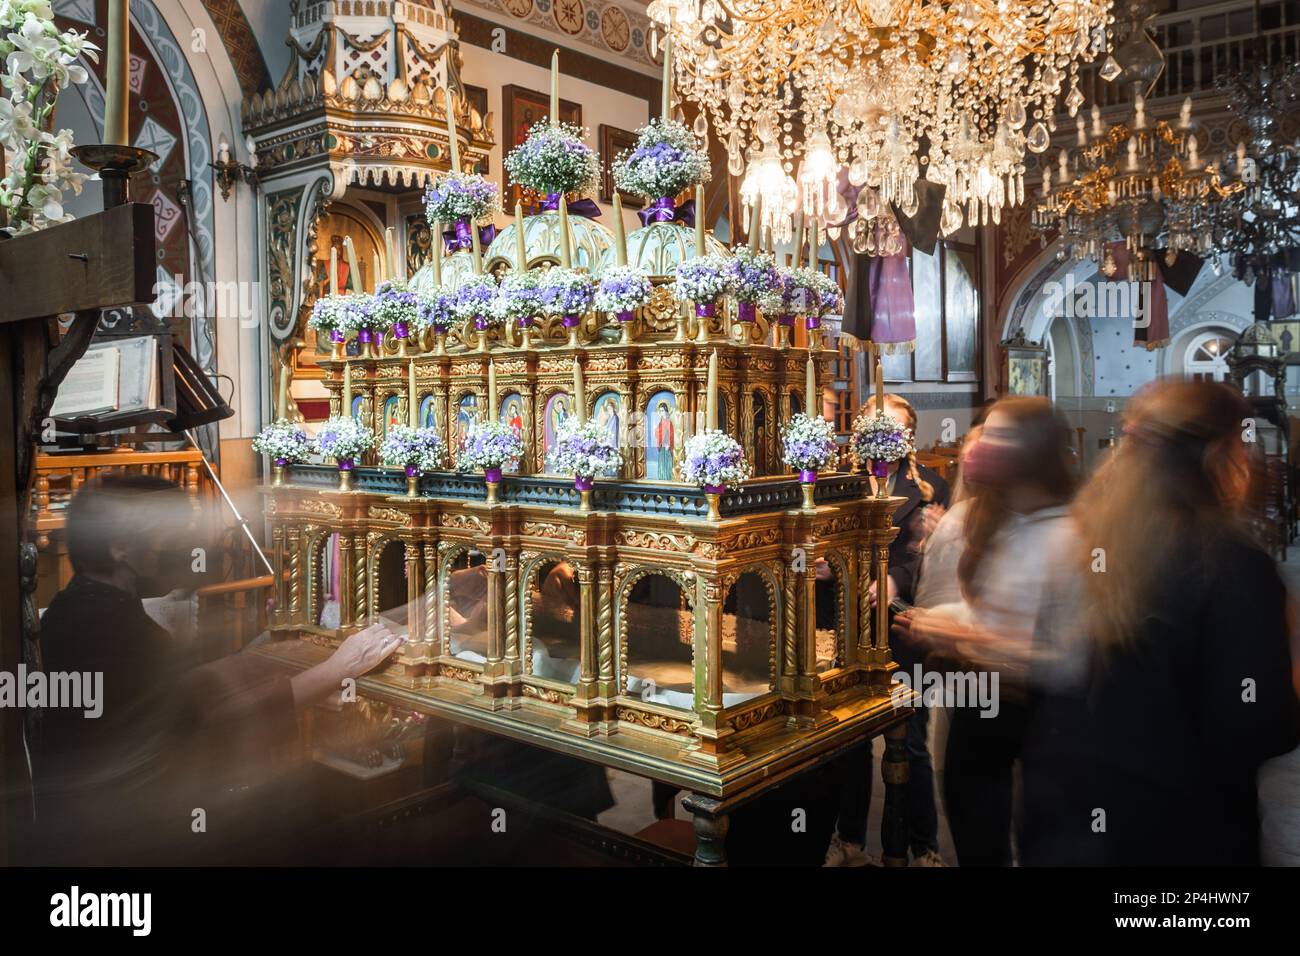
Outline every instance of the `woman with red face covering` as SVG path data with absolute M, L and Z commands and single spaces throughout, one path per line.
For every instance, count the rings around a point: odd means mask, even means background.
M 1025 718 L 1025 679 L 1032 651 L 1035 627 L 1050 581 L 1073 571 L 1074 537 L 1068 509 L 1076 472 L 1068 425 L 1046 400 L 1014 397 L 1001 400 L 992 407 L 977 440 L 970 442 L 963 456 L 961 478 L 966 498 L 940 521 L 933 537 L 954 539 L 956 560 L 932 567 L 928 553 L 921 569 L 921 593 L 949 593 L 955 600 L 900 615 L 894 623 L 900 637 L 927 646 L 966 672 L 982 673 L 992 696 L 953 705 L 945 761 L 943 793 L 960 865 L 1011 865 L 1013 767 L 1019 753 Z M 935 579 L 947 566 L 957 579 L 948 587 Z

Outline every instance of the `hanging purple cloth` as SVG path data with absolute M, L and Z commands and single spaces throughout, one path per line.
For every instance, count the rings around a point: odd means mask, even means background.
M 1297 311 L 1291 274 L 1283 270 L 1277 270 L 1272 273 L 1273 299 L 1272 305 L 1273 319 L 1283 319 L 1295 315 Z
M 894 256 L 882 257 L 854 256 L 851 261 L 844 310 L 843 331 L 861 340 L 872 342 L 888 353 L 899 350 L 910 351 L 914 345 L 916 334 L 913 293 L 908 265 L 909 251 L 905 243 L 904 248 Z

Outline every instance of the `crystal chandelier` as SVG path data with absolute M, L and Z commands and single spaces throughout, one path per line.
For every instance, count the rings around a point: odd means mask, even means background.
M 1279 141 L 1279 120 L 1284 110 L 1300 97 L 1300 65 L 1290 64 L 1261 64 L 1220 81 L 1220 85 L 1228 95 L 1228 110 L 1246 124 L 1247 136 L 1222 161 L 1222 172 L 1236 187 L 1232 194 L 1212 208 L 1204 238 L 1204 250 L 1213 254 L 1216 267 L 1220 256 L 1225 256 L 1237 278 L 1267 284 L 1274 274 L 1295 271 L 1294 251 L 1300 247 L 1300 142 L 1289 144 Z M 1257 313 L 1264 302 L 1271 301 L 1271 292 L 1256 295 Z
M 675 83 L 680 95 L 699 104 L 727 149 L 732 173 L 745 170 L 745 156 L 767 158 L 775 143 L 787 175 L 798 171 L 805 213 L 829 226 L 846 212 L 835 188 L 835 169 L 848 165 L 849 181 L 910 214 L 916 209 L 915 184 L 919 176 L 946 186 L 944 224 L 949 227 L 999 221 L 1002 209 L 1023 200 L 1024 152 L 1047 149 L 1058 99 L 1067 88 L 1066 103 L 1078 103 L 1077 70 L 1106 48 L 1109 0 L 782 0 L 652 0 L 646 10 L 656 27 L 672 38 Z M 796 142 L 794 119 L 799 119 L 807 139 Z
M 1093 107 L 1090 128 L 1078 117 L 1076 149 L 1061 149 L 1055 176 L 1049 164 L 1044 170 L 1042 193 L 1031 214 L 1031 223 L 1040 233 L 1059 232 L 1058 258 L 1100 261 L 1103 274 L 1111 278 L 1117 269 L 1108 248 L 1111 242 L 1124 241 L 1130 253 L 1130 278 L 1148 280 L 1154 278 L 1154 252 L 1163 251 L 1170 265 L 1181 250 L 1201 254 L 1208 250 L 1208 219 L 1215 204 L 1241 187 L 1223 183 L 1216 169 L 1201 158 L 1188 97 L 1174 123 L 1148 118 L 1139 82 L 1135 86 L 1132 112 L 1126 120 L 1104 128 L 1098 107 Z

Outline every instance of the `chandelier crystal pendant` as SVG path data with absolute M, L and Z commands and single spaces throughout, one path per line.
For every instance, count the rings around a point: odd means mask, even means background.
M 740 186 L 740 194 L 745 220 L 749 221 L 755 201 L 760 203 L 760 227 L 763 233 L 771 236 L 775 243 L 789 242 L 793 233 L 793 219 L 798 203 L 798 190 L 792 177 L 785 171 L 779 148 L 775 142 L 770 142 L 758 153 L 751 156 Z
M 1078 109 L 1078 68 L 1106 51 L 1110 0 L 785 0 L 653 0 L 646 9 L 656 29 L 671 37 L 678 95 L 699 105 L 726 149 L 731 171 L 745 170 L 745 157 L 764 155 L 776 146 L 788 172 L 797 166 L 804 213 L 828 226 L 842 220 L 844 203 L 836 188 L 839 168 L 845 166 L 854 187 L 871 186 L 885 202 L 916 210 L 915 183 L 921 175 L 948 188 L 944 224 L 998 222 L 1003 209 L 1023 200 L 1024 154 L 1049 147 L 1051 119 L 1063 94 L 1067 107 Z M 802 142 L 793 134 L 796 119 L 806 132 Z

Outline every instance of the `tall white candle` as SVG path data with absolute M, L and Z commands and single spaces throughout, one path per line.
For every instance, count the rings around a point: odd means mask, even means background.
M 494 360 L 489 360 L 488 369 L 488 419 L 490 420 L 495 414 L 497 407 L 497 376 Z
M 671 119 L 672 86 L 673 70 L 672 42 L 671 33 L 666 31 L 664 43 L 664 57 L 662 87 L 661 120 L 666 121 Z
M 811 417 L 818 415 L 816 397 L 817 393 L 815 364 L 810 353 L 806 363 L 805 376 L 806 414 Z
M 442 229 L 443 223 L 436 221 L 432 223 L 433 233 L 432 237 L 433 243 L 431 254 L 431 261 L 433 280 L 435 288 L 442 288 L 442 277 L 441 262 L 443 247 Z
M 581 424 L 586 421 L 585 383 L 583 369 L 575 352 L 573 365 L 574 413 Z
M 515 203 L 515 218 L 516 270 L 521 272 L 527 270 L 527 256 L 524 231 L 524 218 L 521 203 Z
M 418 398 L 415 360 L 411 359 L 408 366 L 408 426 L 415 429 L 418 425 Z
M 623 209 L 619 193 L 615 190 L 613 197 L 616 265 L 621 266 L 627 266 L 627 242 L 623 217 Z
M 711 430 L 716 430 L 718 426 L 717 392 L 718 388 L 718 354 L 716 348 L 711 354 L 708 367 L 708 372 L 706 384 L 706 417 L 705 428 Z
M 561 196 L 559 206 L 561 232 L 560 241 L 561 266 L 565 268 L 572 268 L 573 264 L 571 250 L 570 225 L 567 210 L 567 204 Z
M 695 191 L 695 255 L 700 258 L 706 254 L 705 235 L 705 226 L 704 189 L 702 184 L 697 184 Z
M 343 382 L 341 408 L 341 417 L 347 418 L 351 417 L 351 407 L 352 385 L 350 362 L 345 359 L 343 371 Z
M 388 278 L 395 278 L 397 273 L 396 265 L 395 240 L 395 232 L 393 227 L 387 227 L 385 231 L 385 248 L 387 259 L 388 268 L 387 273 Z
M 338 293 L 338 282 L 337 278 L 338 264 L 338 249 L 332 245 L 330 251 L 329 282 L 328 295 L 334 295 Z
M 560 121 L 559 100 L 559 69 L 558 62 L 559 52 L 557 48 L 553 53 L 551 64 L 550 87 L 550 114 L 549 118 L 552 125 L 556 124 Z
M 104 143 L 112 145 L 129 145 L 128 97 L 129 93 L 129 0 L 109 0 L 106 35 L 107 47 L 104 135 Z
M 461 172 L 459 148 L 456 131 L 451 93 L 449 86 L 445 91 L 444 99 L 451 171 L 456 172 Z
M 351 287 L 354 291 L 362 292 L 361 277 L 357 261 L 355 247 L 350 236 L 344 238 L 345 250 L 349 264 L 349 279 Z

